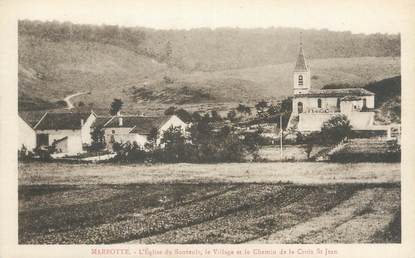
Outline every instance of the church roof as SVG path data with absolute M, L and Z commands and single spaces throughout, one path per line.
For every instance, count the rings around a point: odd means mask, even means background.
M 295 71 L 308 71 L 308 67 L 306 63 L 305 57 L 304 55 L 302 46 L 300 46 L 300 49 L 299 54 L 297 58 L 296 63 L 294 70 Z
M 297 97 L 336 97 L 357 96 L 371 96 L 375 95 L 374 93 L 369 91 L 362 88 L 345 88 L 343 89 L 326 89 L 314 90 L 310 90 L 306 93 L 298 94 L 294 95 Z

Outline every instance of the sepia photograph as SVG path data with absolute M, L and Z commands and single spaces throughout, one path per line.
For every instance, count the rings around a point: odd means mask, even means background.
M 402 29 L 398 5 L 354 2 L 350 4 L 333 1 L 251 1 L 155 1 L 95 2 L 96 12 L 66 3 L 61 5 L 46 1 L 30 10 L 23 1 L 15 7 L 20 11 L 16 21 L 16 146 L 7 149 L 16 159 L 16 232 L 18 245 L 155 245 L 208 245 L 241 244 L 245 247 L 267 244 L 271 248 L 276 245 L 329 244 L 333 249 L 295 248 L 292 255 L 337 256 L 337 244 L 403 244 L 402 232 L 401 137 L 404 117 L 401 105 L 402 91 Z M 214 249 L 213 253 L 176 249 L 171 255 L 231 257 L 239 254 L 227 249 Z M 283 255 L 283 249 L 245 249 L 245 255 Z M 127 249 L 122 255 L 153 256 L 162 255 L 158 251 Z M 91 255 L 115 255 L 115 249 L 91 249 Z
M 80 24 L 69 21 L 23 19 L 18 21 L 18 111 L 19 147 L 18 152 L 19 188 L 18 236 L 20 244 L 59 244 L 164 243 L 168 244 L 235 243 L 401 243 L 400 197 L 401 113 L 400 32 L 359 34 L 348 31 L 279 27 L 253 28 L 221 27 L 217 28 L 163 29 L 136 26 Z

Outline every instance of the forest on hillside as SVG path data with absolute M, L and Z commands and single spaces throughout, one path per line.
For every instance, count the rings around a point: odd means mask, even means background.
M 396 57 L 400 56 L 400 34 L 354 34 L 348 31 L 340 32 L 325 30 L 305 30 L 294 28 L 258 28 L 254 29 L 226 28 L 211 29 L 207 28 L 201 28 L 186 30 L 160 30 L 138 27 L 122 27 L 114 25 L 86 25 L 74 24 L 69 22 L 20 20 L 18 24 L 19 36 L 29 37 L 35 45 L 37 39 L 47 40 L 53 42 L 71 41 L 108 44 L 127 49 L 141 55 L 152 58 L 161 63 L 165 63 L 185 71 L 216 71 L 226 69 L 234 69 L 289 62 L 295 59 L 298 50 L 300 34 L 301 31 L 307 57 L 311 59 L 362 57 L 366 56 L 381 57 L 391 56 Z

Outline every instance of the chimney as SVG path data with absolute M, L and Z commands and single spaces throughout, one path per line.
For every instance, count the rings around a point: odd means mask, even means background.
M 123 119 L 120 115 L 118 118 L 119 126 L 123 126 Z

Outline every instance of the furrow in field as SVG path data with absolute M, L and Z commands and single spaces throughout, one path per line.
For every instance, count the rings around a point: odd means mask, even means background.
M 375 235 L 379 232 L 384 231 L 387 226 L 391 223 L 394 218 L 395 214 L 399 211 L 400 203 L 399 191 L 387 189 L 373 189 L 373 199 L 364 205 L 358 207 L 351 217 L 340 222 L 333 227 L 325 228 L 313 234 L 309 234 L 302 237 L 301 243 L 372 243 Z
M 45 244 L 62 243 L 81 244 L 126 242 L 125 241 L 142 238 L 180 228 L 205 222 L 256 206 L 260 202 L 264 203 L 272 198 L 278 192 L 285 190 L 285 187 L 281 185 L 261 185 L 253 184 L 251 185 L 241 185 L 237 189 L 231 190 L 220 195 L 195 203 L 185 204 L 174 209 L 164 210 L 145 216 L 138 216 L 119 221 L 99 225 L 87 228 L 49 234 L 36 235 L 29 239 L 26 239 L 25 243 L 41 243 Z
M 387 225 L 392 219 L 394 213 L 400 205 L 399 188 L 367 188 L 357 192 L 349 199 L 341 203 L 320 216 L 312 218 L 304 222 L 250 242 L 251 243 L 276 243 L 280 244 L 305 243 L 341 243 L 368 242 L 373 239 L 373 235 Z
M 172 185 L 156 185 L 146 184 L 142 185 L 123 186 L 119 187 L 106 185 L 90 187 L 85 188 L 80 197 L 78 188 L 69 188 L 65 191 L 48 193 L 46 189 L 41 196 L 37 196 L 30 190 L 25 191 L 25 199 L 18 201 L 21 203 L 30 202 L 33 197 L 39 203 L 44 202 L 40 206 L 49 207 L 45 208 L 25 209 L 19 213 L 19 241 L 24 242 L 40 234 L 44 234 L 70 231 L 71 230 L 92 227 L 102 224 L 120 221 L 130 218 L 146 216 L 150 214 L 159 212 L 165 209 L 171 209 L 182 203 L 190 203 L 208 199 L 236 188 L 236 185 L 213 184 L 199 185 L 187 185 L 187 184 L 171 186 Z M 58 207 L 48 205 L 49 200 L 62 199 L 63 206 Z M 74 200 L 66 200 L 66 196 L 78 195 Z M 99 199 L 102 195 L 102 191 L 106 192 L 107 198 Z
M 331 187 L 328 189 L 321 189 L 310 187 L 287 186 L 283 191 L 276 194 L 268 201 L 257 205 L 246 210 L 241 210 L 231 214 L 206 222 L 191 226 L 169 231 L 162 234 L 132 241 L 130 243 L 152 244 L 157 243 L 183 244 L 204 243 L 239 243 L 270 234 L 278 230 L 295 225 L 307 218 L 315 216 L 336 205 L 340 202 L 350 197 L 353 191 L 341 190 Z

